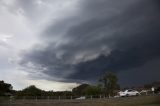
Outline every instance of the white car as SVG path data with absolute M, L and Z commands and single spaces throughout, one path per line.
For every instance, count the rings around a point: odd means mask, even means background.
M 83 100 L 87 98 L 84 96 L 82 96 L 80 97 L 75 99 L 79 100 Z
M 120 97 L 133 96 L 137 96 L 141 94 L 139 92 L 135 90 L 129 89 L 130 90 L 120 91 L 119 94 Z

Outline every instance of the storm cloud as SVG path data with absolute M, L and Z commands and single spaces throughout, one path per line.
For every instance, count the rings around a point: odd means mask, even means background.
M 23 53 L 21 60 L 19 63 L 22 67 L 26 67 L 28 70 L 36 70 L 42 74 L 50 76 L 48 77 L 50 78 L 44 77 L 48 80 L 53 80 L 67 82 L 80 82 L 84 81 L 93 83 L 93 82 L 97 81 L 99 77 L 107 71 L 111 71 L 117 74 L 120 79 L 120 84 L 126 84 L 133 83 L 138 84 L 138 80 L 143 80 L 139 83 L 147 83 L 148 79 L 148 74 L 144 73 L 149 73 L 153 72 L 150 77 L 153 77 L 150 81 L 159 80 L 160 76 L 157 75 L 160 66 L 154 63 L 158 63 L 160 58 L 160 29 L 160 12 L 160 4 L 158 0 L 123 0 L 119 1 L 115 0 L 81 0 L 79 1 L 77 0 L 74 7 L 66 13 L 62 12 L 59 18 L 54 19 L 54 15 L 49 22 L 41 32 L 39 36 L 41 43 L 36 45 L 29 50 Z M 135 81 L 131 79 L 131 81 L 126 82 L 124 77 L 121 73 L 126 73 L 126 78 L 135 74 L 135 77 L 138 76 L 137 71 L 144 74 L 142 79 L 142 77 L 136 77 L 139 78 Z M 32 7 L 23 7 L 27 9 L 33 9 L 36 7 L 29 5 Z M 150 66 L 150 70 L 146 70 L 146 66 Z M 152 71 L 156 69 L 156 72 Z M 30 72 L 32 75 L 32 71 Z

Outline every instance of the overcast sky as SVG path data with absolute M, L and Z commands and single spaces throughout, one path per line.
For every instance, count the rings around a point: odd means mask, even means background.
M 122 1 L 114 0 L 0 0 L 0 79 L 12 84 L 15 89 L 21 89 L 32 84 L 33 84 L 42 89 L 47 90 L 69 90 L 81 83 L 97 83 L 99 77 L 108 71 L 115 73 L 119 79 L 119 84 L 123 86 L 128 86 L 139 85 L 156 81 L 160 81 L 160 8 L 160 4 L 159 0 L 120 0 Z

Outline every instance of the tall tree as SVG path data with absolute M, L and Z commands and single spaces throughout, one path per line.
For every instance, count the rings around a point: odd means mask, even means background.
M 89 85 L 91 86 L 86 87 L 84 91 L 85 95 L 89 95 L 92 96 L 90 95 L 94 96 L 92 95 L 96 96 L 100 94 L 101 92 L 101 91 L 100 87 L 96 86 L 95 86 Z
M 91 85 L 88 84 L 82 84 L 72 89 L 73 94 L 76 95 L 85 95 L 85 89 Z
M 5 83 L 4 81 L 0 81 L 0 97 L 2 95 L 6 95 L 6 93 L 11 93 L 12 92 L 12 88 L 13 88 L 11 84 Z
M 17 96 L 40 96 L 45 92 L 43 91 L 35 86 L 36 85 L 32 85 L 26 88 L 21 91 L 17 92 Z
M 116 75 L 110 72 L 109 72 L 107 73 L 106 73 L 101 77 L 99 81 L 102 83 L 103 87 L 103 88 L 105 95 L 109 95 L 107 96 L 112 95 L 114 94 L 114 90 L 116 90 L 120 87 L 119 86 L 117 83 L 118 79 Z

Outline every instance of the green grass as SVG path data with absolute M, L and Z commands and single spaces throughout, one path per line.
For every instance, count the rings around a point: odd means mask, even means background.
M 160 96 L 138 96 L 140 97 L 136 97 L 120 98 L 103 99 L 84 100 L 59 100 L 61 101 L 57 100 L 36 100 L 38 101 L 32 100 L 18 100 L 10 102 L 6 102 L 6 101 L 2 103 L 1 101 L 0 106 L 160 106 Z

